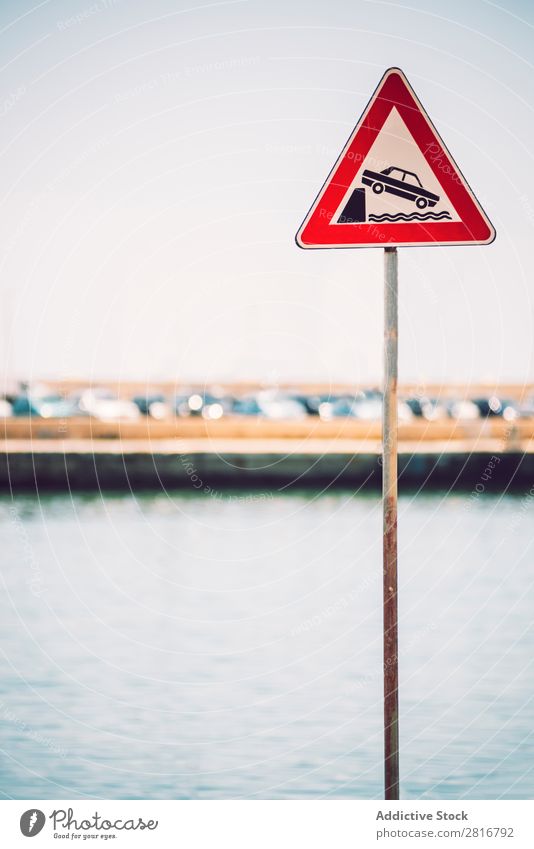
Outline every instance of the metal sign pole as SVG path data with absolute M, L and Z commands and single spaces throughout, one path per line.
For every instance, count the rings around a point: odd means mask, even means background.
M 385 800 L 399 800 L 399 744 L 398 721 L 398 635 L 397 592 L 397 390 L 398 368 L 398 256 L 396 247 L 386 247 L 384 254 L 384 376 L 383 399 L 383 610 L 384 710 L 384 748 Z

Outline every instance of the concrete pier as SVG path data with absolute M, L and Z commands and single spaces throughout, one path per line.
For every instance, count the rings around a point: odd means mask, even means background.
M 319 439 L 309 439 L 304 442 L 291 439 L 174 439 L 153 441 L 139 440 L 41 440 L 13 440 L 0 444 L 0 487 L 3 491 L 38 490 L 160 488 L 187 488 L 194 492 L 210 494 L 223 487 L 264 488 L 274 491 L 280 488 L 329 487 L 347 486 L 379 489 L 381 482 L 381 446 L 379 441 L 337 440 L 332 443 Z M 422 487 L 469 488 L 480 494 L 516 489 L 521 491 L 531 486 L 534 479 L 534 446 L 530 444 L 519 449 L 502 450 L 501 442 L 490 439 L 481 441 L 475 446 L 460 442 L 440 441 L 422 444 L 403 442 L 399 443 L 399 485 L 402 490 Z

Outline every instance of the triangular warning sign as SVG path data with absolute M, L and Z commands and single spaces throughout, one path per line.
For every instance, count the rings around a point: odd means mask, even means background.
M 296 237 L 297 243 L 302 248 L 398 246 L 489 244 L 495 237 L 495 231 L 401 70 L 393 67 L 385 73 L 362 116 L 304 221 Z

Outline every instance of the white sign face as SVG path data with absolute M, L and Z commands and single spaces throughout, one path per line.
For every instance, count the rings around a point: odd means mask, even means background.
M 363 162 L 335 214 L 334 219 L 339 222 L 354 189 L 360 187 L 365 189 L 366 221 L 381 223 L 440 221 L 461 221 L 453 205 L 412 136 L 397 109 L 393 108 Z

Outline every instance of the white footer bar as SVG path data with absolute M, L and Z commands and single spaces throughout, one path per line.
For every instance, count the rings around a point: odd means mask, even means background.
M 24 800 L 0 802 L 0 833 L 3 847 L 69 845 L 183 847 L 187 849 L 323 849 L 367 849 L 371 847 L 397 849 L 439 849 L 450 846 L 471 848 L 491 846 L 501 849 L 534 849 L 534 803 L 529 801 L 398 802 L 392 803 L 369 801 L 97 801 Z M 28 844 L 28 837 L 36 837 L 36 844 Z

